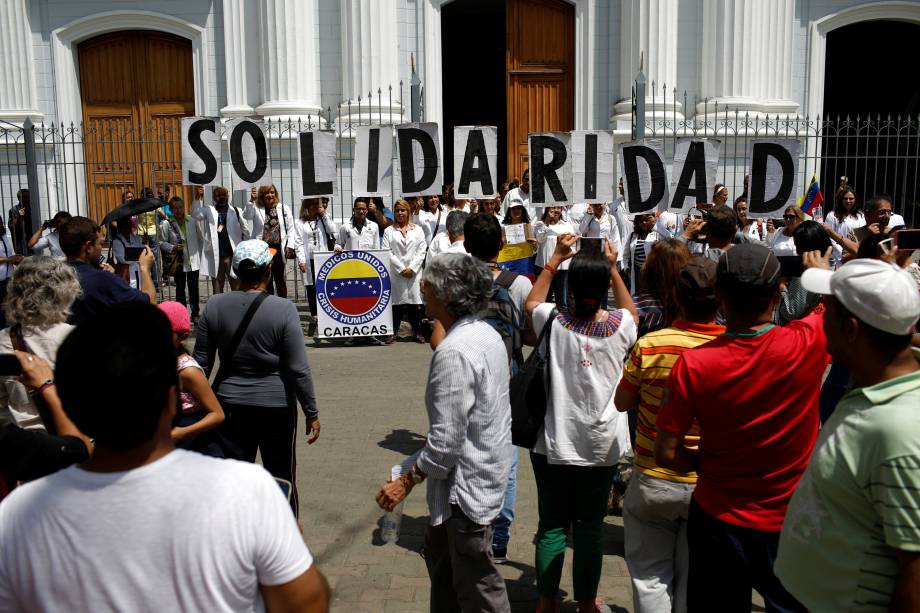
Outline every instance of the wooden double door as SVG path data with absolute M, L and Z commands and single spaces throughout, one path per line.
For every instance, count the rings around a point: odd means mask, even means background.
M 79 44 L 78 51 L 83 117 L 83 134 L 89 216 L 97 220 L 121 202 L 124 192 L 130 191 L 139 196 L 142 188 L 149 187 L 156 193 L 164 193 L 168 185 L 173 195 L 183 195 L 181 167 L 181 117 L 195 114 L 191 42 L 187 39 L 160 32 L 144 31 L 121 31 L 92 38 Z
M 574 128 L 574 6 L 563 0 L 506 0 L 507 137 L 508 177 L 519 177 L 528 165 L 528 134 L 533 132 L 556 131 L 568 131 Z

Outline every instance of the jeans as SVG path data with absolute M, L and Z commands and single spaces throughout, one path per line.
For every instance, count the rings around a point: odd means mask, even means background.
M 216 275 L 212 280 L 212 294 L 219 294 L 224 292 L 225 281 L 229 283 L 231 291 L 235 291 L 238 286 L 238 280 L 230 275 L 232 260 L 232 255 L 218 257 L 217 262 L 217 271 Z
M 185 272 L 177 270 L 174 276 L 176 285 L 176 301 L 184 305 L 189 306 L 186 297 L 186 285 L 188 285 L 188 294 L 191 305 L 191 314 L 192 318 L 198 318 L 200 309 L 199 288 L 198 284 L 199 270 Z
M 557 596 L 569 531 L 573 533 L 574 560 L 573 567 L 574 600 L 579 601 L 595 600 L 603 563 L 603 527 L 614 466 L 595 467 L 589 466 L 550 465 L 544 455 L 530 452 L 538 493 L 538 508 L 539 520 L 537 533 L 535 562 L 538 592 L 542 596 L 553 598 Z
M 760 531 L 723 522 L 705 512 L 694 500 L 690 506 L 688 528 L 689 559 L 690 565 L 688 588 L 688 611 L 706 613 L 716 611 L 731 613 L 751 610 L 752 588 L 762 595 L 767 613 L 803 612 L 807 609 L 787 592 L 773 572 L 780 533 Z
M 457 505 L 451 505 L 451 517 L 445 522 L 437 526 L 428 526 L 425 538 L 425 560 L 431 582 L 430 609 L 432 613 L 486 612 L 511 613 L 504 580 L 493 562 L 489 549 L 492 529 L 490 525 L 479 525 L 469 519 Z
M 687 539 L 687 521 L 694 484 L 673 482 L 647 475 L 636 470 L 626 493 L 623 509 L 625 557 L 633 585 L 634 607 L 636 613 L 683 612 L 687 610 L 687 580 L 689 568 L 689 557 Z
M 510 540 L 510 528 L 514 518 L 516 497 L 516 480 L 518 469 L 518 448 L 514 446 L 513 460 L 509 476 L 502 508 L 498 517 L 492 522 L 493 530 L 492 547 L 493 553 L 497 550 L 502 549 L 506 549 Z

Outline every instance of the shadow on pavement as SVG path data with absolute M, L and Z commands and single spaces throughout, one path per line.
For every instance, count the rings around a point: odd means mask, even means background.
M 399 453 L 407 456 L 412 454 L 424 446 L 426 440 L 425 436 L 405 429 L 396 429 L 387 434 L 385 438 L 377 443 L 379 447 Z
M 396 545 L 404 549 L 418 553 L 422 555 L 425 533 L 428 521 L 428 516 L 414 517 L 404 514 L 401 519 L 398 539 Z M 376 547 L 380 547 L 386 545 L 382 539 L 381 535 L 383 515 L 377 521 L 377 527 L 373 530 L 371 544 Z

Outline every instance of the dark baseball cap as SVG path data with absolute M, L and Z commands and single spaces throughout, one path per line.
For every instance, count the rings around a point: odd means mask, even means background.
M 695 254 L 684 266 L 680 271 L 677 282 L 679 293 L 694 302 L 700 302 L 708 300 L 716 301 L 715 284 L 717 276 L 717 265 L 713 260 Z
M 780 262 L 766 246 L 749 243 L 732 246 L 720 258 L 718 264 L 717 278 L 720 285 L 728 285 L 739 287 L 765 288 L 774 286 L 778 283 L 781 272 Z

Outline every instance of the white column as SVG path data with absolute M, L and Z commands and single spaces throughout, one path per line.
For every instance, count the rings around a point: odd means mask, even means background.
M 25 0 L 0 0 L 0 118 L 16 122 L 24 121 L 28 117 L 41 117 L 42 113 L 37 109 L 37 90 L 34 74 L 33 44 L 27 4 Z
M 677 61 L 678 0 L 622 0 L 621 6 L 620 51 L 620 97 L 614 108 L 614 115 L 610 122 L 630 120 L 632 88 L 640 66 L 640 54 L 644 60 L 643 69 L 647 79 L 646 102 L 646 111 L 649 117 L 653 113 L 672 119 L 676 110 L 678 121 L 683 119 L 681 104 L 674 99 L 673 90 L 676 85 Z M 666 97 L 662 95 L 662 87 L 667 87 L 668 92 Z M 653 80 L 655 89 L 653 98 Z
M 246 56 L 246 37 L 245 0 L 223 0 L 223 14 L 226 90 L 227 106 L 221 109 L 222 115 L 229 117 L 254 115 L 254 108 L 249 104 L 247 83 L 249 78 L 257 76 L 248 74 Z
M 260 24 L 262 104 L 255 111 L 265 117 L 295 118 L 310 115 L 316 116 L 321 111 L 321 103 L 318 74 L 319 62 L 316 21 L 316 0 L 263 0 L 260 4 Z
M 704 19 L 701 84 L 701 97 L 704 101 L 697 104 L 697 114 L 713 114 L 717 103 L 719 112 L 736 110 L 754 115 L 795 113 L 799 105 L 791 99 L 792 59 L 792 30 L 794 23 L 794 0 L 773 0 L 766 2 L 755 0 L 704 0 Z
M 399 123 L 401 114 L 398 57 L 397 0 L 342 0 L 341 7 L 343 87 L 343 97 L 346 101 L 351 100 L 351 107 L 346 103 L 340 109 L 344 136 L 352 135 L 345 125 L 359 122 L 390 123 Z M 403 85 L 403 91 L 408 107 L 409 83 Z

